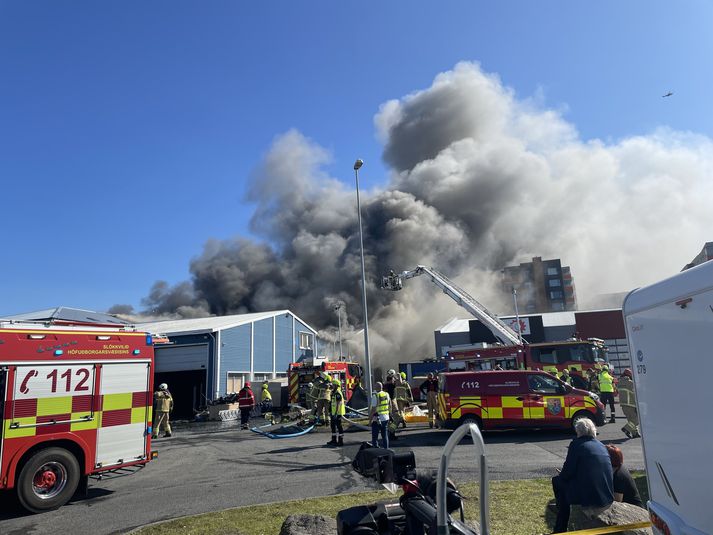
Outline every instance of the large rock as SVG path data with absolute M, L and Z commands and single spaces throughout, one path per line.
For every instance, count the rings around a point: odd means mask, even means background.
M 630 504 L 618 502 L 614 502 L 611 506 L 604 508 L 585 508 L 575 505 L 571 506 L 571 510 L 569 530 L 576 530 L 635 523 L 649 521 L 649 516 L 647 510 Z M 652 528 L 641 528 L 639 529 L 620 532 L 626 535 L 652 535 Z
M 327 518 L 321 515 L 315 515 L 301 514 L 299 515 L 291 515 L 286 518 L 282 525 L 279 535 L 337 535 L 337 523 L 335 519 L 331 518 Z

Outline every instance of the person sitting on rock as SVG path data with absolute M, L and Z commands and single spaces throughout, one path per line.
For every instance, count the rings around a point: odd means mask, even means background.
M 632 477 L 627 469 L 623 464 L 624 457 L 621 449 L 612 445 L 607 445 L 606 448 L 609 454 L 613 470 L 613 479 L 614 501 L 628 503 L 643 508 L 645 507 L 642 501 L 636 485 Z
M 610 506 L 614 501 L 613 478 L 613 470 L 608 451 L 604 445 L 596 439 L 596 426 L 589 418 L 582 418 L 574 424 L 577 437 L 570 443 L 566 459 L 559 475 L 552 478 L 552 484 L 557 506 L 557 515 L 553 533 L 566 532 L 569 521 L 570 511 L 570 505 L 579 505 L 585 508 L 602 508 Z

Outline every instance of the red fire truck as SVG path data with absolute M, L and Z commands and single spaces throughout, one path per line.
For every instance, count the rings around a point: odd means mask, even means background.
M 362 375 L 362 369 L 360 365 L 352 362 L 340 361 L 331 361 L 325 358 L 314 358 L 290 364 L 288 370 L 289 402 L 306 406 L 307 396 L 307 385 L 315 380 L 318 376 L 326 374 L 331 378 L 340 380 L 342 389 L 346 396 L 347 402 L 351 399 L 354 389 L 360 382 Z
M 445 362 L 448 371 L 465 371 L 492 370 L 499 366 L 504 370 L 524 369 L 548 371 L 557 373 L 566 369 L 572 372 L 573 386 L 586 389 L 586 382 L 583 375 L 586 370 L 606 363 L 606 347 L 600 339 L 574 340 L 527 344 L 512 346 L 478 347 L 449 351 Z
M 66 503 L 79 487 L 86 488 L 89 476 L 110 471 L 139 469 L 152 459 L 150 447 L 152 406 L 154 342 L 151 335 L 131 329 L 83 326 L 48 326 L 32 323 L 0 322 L 0 406 L 2 417 L 0 432 L 0 490 L 15 490 L 21 504 L 31 512 L 40 512 L 57 508 Z
M 587 340 L 571 340 L 543 343 L 527 344 L 520 334 L 487 309 L 473 297 L 441 273 L 430 267 L 419 265 L 415 269 L 398 273 L 392 271 L 382 279 L 381 288 L 392 291 L 400 291 L 403 287 L 403 281 L 419 276 L 425 275 L 444 292 L 488 328 L 498 342 L 490 347 L 472 347 L 449 352 L 446 361 L 447 371 L 487 370 L 494 369 L 499 365 L 501 369 L 539 369 L 545 371 L 559 372 L 565 369 L 576 372 L 573 377 L 573 386 L 580 388 L 587 388 L 582 373 L 587 369 L 607 364 L 606 349 L 602 340 L 592 338 Z

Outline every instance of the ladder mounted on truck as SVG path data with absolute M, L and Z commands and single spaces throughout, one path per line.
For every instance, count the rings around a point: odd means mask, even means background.
M 403 287 L 403 281 L 425 274 L 429 276 L 433 283 L 477 319 L 482 322 L 499 341 L 506 345 L 521 345 L 525 343 L 519 333 L 514 330 L 487 309 L 463 289 L 459 287 L 444 275 L 430 267 L 418 265 L 416 269 L 395 273 L 392 269 L 387 276 L 382 277 L 381 288 L 392 291 L 400 291 Z

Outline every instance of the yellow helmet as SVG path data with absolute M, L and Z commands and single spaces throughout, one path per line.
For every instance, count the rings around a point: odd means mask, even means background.
M 406 380 L 407 375 L 406 374 L 406 373 L 402 371 L 401 373 L 400 371 L 400 375 L 401 379 Z

